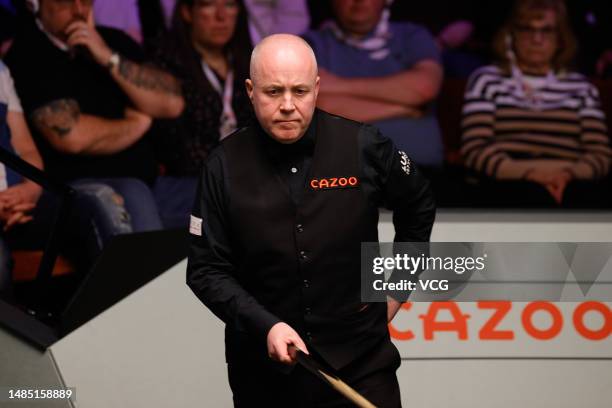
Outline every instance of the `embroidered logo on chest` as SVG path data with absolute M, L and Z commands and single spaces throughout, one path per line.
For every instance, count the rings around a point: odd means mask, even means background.
M 351 188 L 356 187 L 359 183 L 359 178 L 352 176 L 348 177 L 340 177 L 318 178 L 314 178 L 310 180 L 310 187 L 314 190 L 336 189 L 339 188 Z

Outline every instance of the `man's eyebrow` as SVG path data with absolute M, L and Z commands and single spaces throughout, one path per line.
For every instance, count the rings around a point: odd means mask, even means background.
M 262 89 L 283 89 L 287 88 L 285 85 L 277 83 L 271 83 L 262 85 L 261 86 Z M 291 85 L 290 84 L 289 89 L 297 89 L 299 88 L 308 89 L 312 88 L 312 86 L 308 84 L 304 83 L 300 83 L 298 84 Z

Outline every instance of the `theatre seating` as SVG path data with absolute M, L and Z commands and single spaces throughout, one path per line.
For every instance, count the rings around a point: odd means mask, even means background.
M 36 278 L 43 253 L 42 251 L 14 250 L 12 254 L 14 262 L 13 275 L 13 282 L 19 282 L 30 281 Z M 55 265 L 52 272 L 53 277 L 67 275 L 75 271 L 73 264 L 68 260 L 60 255 L 56 261 Z

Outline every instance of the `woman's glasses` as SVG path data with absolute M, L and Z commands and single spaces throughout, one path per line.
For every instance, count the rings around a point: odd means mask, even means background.
M 514 26 L 514 34 L 520 39 L 530 39 L 538 37 L 546 40 L 550 40 L 554 39 L 557 33 L 556 27 L 552 26 L 536 27 L 529 25 L 518 24 Z

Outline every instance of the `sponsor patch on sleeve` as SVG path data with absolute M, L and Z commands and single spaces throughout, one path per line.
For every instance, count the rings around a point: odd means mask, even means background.
M 202 236 L 202 225 L 203 219 L 201 218 L 195 217 L 194 215 L 190 215 L 190 223 L 189 232 L 194 235 L 198 236 Z
M 406 153 L 402 151 L 398 151 L 398 152 L 400 156 L 400 163 L 403 171 L 408 175 L 410 174 L 410 166 L 411 162 Z

